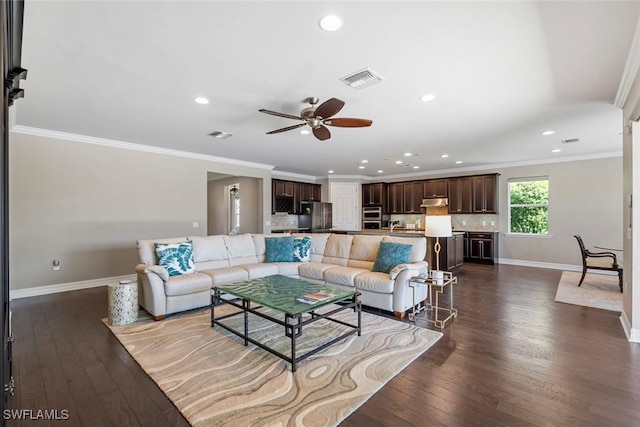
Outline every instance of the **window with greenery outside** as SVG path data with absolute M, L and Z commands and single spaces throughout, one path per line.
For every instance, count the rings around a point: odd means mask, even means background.
M 536 178 L 529 180 L 517 180 L 509 182 L 509 208 L 510 218 L 509 231 L 513 233 L 538 234 L 548 234 L 548 178 Z

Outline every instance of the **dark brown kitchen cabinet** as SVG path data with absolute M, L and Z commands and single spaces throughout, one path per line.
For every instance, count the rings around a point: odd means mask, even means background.
M 435 180 L 429 180 L 423 181 L 423 198 L 445 198 L 448 196 L 447 179 L 439 179 Z
M 403 189 L 403 185 L 404 184 L 400 183 L 387 184 L 387 213 L 392 214 L 402 214 L 404 206 Z
M 498 185 L 497 174 L 490 175 L 474 176 L 471 178 L 472 182 L 472 213 L 489 213 L 494 214 L 498 213 L 497 200 L 498 200 L 497 183 Z
M 427 238 L 428 252 L 427 260 L 429 264 L 429 268 L 435 270 L 438 266 L 440 270 L 451 271 L 461 266 L 464 262 L 464 234 L 457 234 L 447 238 L 440 238 L 439 240 L 441 247 L 439 254 L 439 265 L 436 264 L 434 246 L 436 239 L 431 237 Z
M 451 214 L 467 214 L 472 213 L 472 192 L 471 177 L 464 177 L 462 178 L 454 178 L 448 179 L 448 212 Z
M 303 188 L 305 184 L 296 182 L 293 182 L 293 210 L 291 213 L 296 215 L 301 213 L 301 204 L 303 193 Z
M 299 183 L 302 189 L 302 193 L 301 198 L 302 201 L 321 201 L 321 197 L 320 192 L 321 186 L 317 184 L 305 183 Z
M 384 205 L 384 197 L 385 189 L 383 183 L 375 183 L 371 184 L 362 184 L 362 206 L 380 206 Z
M 468 261 L 483 262 L 493 264 L 495 263 L 498 255 L 498 237 L 496 232 L 467 232 L 468 242 L 469 247 L 468 250 Z
M 294 192 L 294 183 L 289 181 L 274 180 L 272 181 L 273 193 L 274 197 L 289 197 L 293 198 Z
M 403 196 L 404 200 L 403 207 L 403 213 L 408 214 L 417 213 L 421 213 L 421 205 L 423 197 L 423 182 L 419 181 L 414 182 L 406 182 L 402 184 L 403 188 Z

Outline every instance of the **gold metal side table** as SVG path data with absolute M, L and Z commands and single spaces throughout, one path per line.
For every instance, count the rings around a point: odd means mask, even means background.
M 453 276 L 451 272 L 444 272 L 442 284 L 431 278 L 414 277 L 409 280 L 409 286 L 413 288 L 414 296 L 414 306 L 412 311 L 409 315 L 409 320 L 414 321 L 417 314 L 423 311 L 431 311 L 432 319 L 425 316 L 425 320 L 433 324 L 438 328 L 442 329 L 450 319 L 457 317 L 457 309 L 454 308 L 453 285 L 457 283 L 457 277 Z M 428 295 L 424 305 L 419 306 L 417 310 L 415 308 L 415 286 L 428 286 Z M 445 292 L 447 287 L 449 299 L 448 306 L 441 306 L 440 296 Z M 441 314 L 445 315 L 441 319 Z

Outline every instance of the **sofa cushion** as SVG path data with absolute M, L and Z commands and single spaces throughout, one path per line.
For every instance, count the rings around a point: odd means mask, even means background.
M 198 263 L 210 261 L 215 261 L 228 260 L 229 258 L 227 247 L 224 240 L 224 236 L 220 235 L 215 235 L 213 236 L 189 236 L 188 239 L 193 242 L 193 251 L 194 261 Z
M 180 243 L 155 243 L 157 258 L 158 256 L 158 263 L 167 270 L 170 276 L 175 276 L 185 274 L 195 273 L 196 271 L 194 263 L 192 241 Z
M 187 241 L 186 237 L 179 237 L 177 238 L 151 239 L 141 240 L 137 240 L 138 254 L 140 263 L 150 265 L 158 265 L 158 260 L 156 254 L 155 242 L 172 243 L 182 243 Z
M 247 270 L 249 277 L 247 278 L 252 279 L 259 278 L 273 275 L 278 274 L 279 270 L 277 265 L 261 263 L 257 263 L 255 264 L 249 264 L 239 265 L 238 267 L 242 268 Z
M 311 237 L 295 237 L 294 240 L 294 245 L 293 260 L 296 262 L 309 262 L 310 260 L 311 241 Z
M 265 238 L 266 250 L 266 257 L 265 262 L 269 263 L 276 262 L 294 262 L 294 237 L 286 237 L 278 238 L 268 237 Z
M 356 268 L 339 266 L 334 268 L 328 269 L 323 272 L 323 277 L 326 282 L 332 284 L 337 284 L 345 286 L 354 286 L 355 284 L 354 280 L 358 275 L 369 271 L 368 270 Z
M 211 277 L 204 273 L 198 272 L 199 273 L 176 275 L 178 276 L 172 276 L 164 283 L 165 293 L 168 296 L 173 296 L 189 294 L 201 291 L 210 290 L 212 286 L 212 281 Z
M 355 285 L 356 289 L 379 293 L 385 293 L 389 294 L 393 293 L 395 281 L 390 279 L 389 275 L 385 273 L 368 271 L 358 275 L 355 279 Z
M 388 236 L 388 235 L 383 237 L 383 242 L 391 242 L 395 243 L 408 244 L 412 245 L 412 250 L 408 262 L 413 262 L 424 261 L 426 256 L 427 246 L 426 237 L 410 237 Z
M 249 274 L 247 270 L 240 267 L 235 266 L 233 267 L 222 268 L 211 270 L 205 270 L 201 272 L 206 274 L 212 278 L 212 284 L 213 286 L 221 284 L 229 283 L 247 280 L 249 279 Z
M 347 235 L 331 234 L 328 238 L 322 262 L 332 264 L 346 266 L 350 256 L 354 235 Z
M 389 273 L 396 265 L 400 264 L 407 263 L 411 254 L 412 249 L 412 245 L 399 243 L 387 242 L 381 242 L 375 263 L 374 264 L 372 271 L 377 272 Z
M 298 269 L 298 273 L 301 278 L 307 278 L 320 280 L 324 281 L 324 271 L 330 269 L 338 267 L 335 265 L 311 262 L 309 263 L 303 263 L 299 265 Z
M 355 235 L 353 241 L 351 252 L 349 258 L 352 260 L 375 262 L 383 236 Z
M 277 266 L 278 270 L 278 274 L 290 276 L 299 276 L 299 266 L 305 263 L 301 262 L 280 262 L 276 263 L 268 264 Z
M 234 266 L 238 265 L 258 262 L 255 245 L 252 236 L 247 233 L 243 234 L 231 236 L 223 236 L 225 244 L 227 248 L 229 256 L 229 262 L 230 266 Z

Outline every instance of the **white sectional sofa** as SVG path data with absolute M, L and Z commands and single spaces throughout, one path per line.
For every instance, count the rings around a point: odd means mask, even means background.
M 414 300 L 414 289 L 408 286 L 408 281 L 412 277 L 426 272 L 428 264 L 424 261 L 426 253 L 426 239 L 422 237 L 413 238 L 377 235 L 315 234 L 294 234 L 295 238 L 309 236 L 311 240 L 310 262 L 265 262 L 266 254 L 265 237 L 284 237 L 287 233 L 274 235 L 256 234 L 198 236 L 141 240 L 137 242 L 140 263 L 137 267 L 140 305 L 157 320 L 163 319 L 166 315 L 209 305 L 212 286 L 279 274 L 305 279 L 311 282 L 322 283 L 359 290 L 363 305 L 394 312 L 398 317 L 403 317 L 406 311 L 412 307 Z M 192 241 L 194 262 L 197 272 L 169 277 L 166 270 L 157 263 L 155 243 L 177 243 Z M 396 267 L 391 273 L 372 272 L 379 246 L 382 241 L 412 245 L 409 262 Z M 426 287 L 418 287 L 416 291 L 415 302 L 426 299 Z

